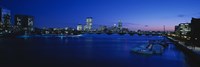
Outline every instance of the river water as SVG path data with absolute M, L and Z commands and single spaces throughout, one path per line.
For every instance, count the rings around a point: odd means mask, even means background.
M 175 44 L 169 44 L 169 46 L 165 49 L 163 54 L 161 55 L 143 55 L 135 54 L 130 51 L 132 48 L 143 44 L 147 44 L 149 39 L 150 40 L 161 40 L 165 38 L 161 36 L 147 36 L 141 35 L 143 36 L 133 35 L 134 36 L 127 35 L 123 35 L 123 36 L 116 34 L 111 35 L 103 34 L 81 34 L 83 35 L 71 36 L 66 36 L 44 35 L 35 35 L 30 37 L 28 36 L 19 36 L 16 38 L 10 39 L 6 38 L 0 39 L 0 51 L 1 55 L 0 56 L 1 66 L 9 66 L 14 65 L 15 67 L 18 66 L 25 66 L 29 67 L 31 66 L 35 67 L 42 66 L 47 66 L 62 67 L 60 66 L 69 67 L 187 67 L 189 66 L 186 60 L 185 61 L 185 56 L 183 52 L 177 49 L 174 45 Z

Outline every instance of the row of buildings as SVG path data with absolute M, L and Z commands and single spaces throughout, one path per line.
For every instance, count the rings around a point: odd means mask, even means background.
M 180 23 L 179 25 L 175 26 L 175 36 L 176 36 L 187 39 L 188 40 L 195 45 L 200 46 L 200 29 L 199 31 L 200 27 L 200 18 L 192 18 L 191 22 L 189 23 Z
M 69 35 L 74 34 L 89 33 L 128 33 L 128 28 L 123 28 L 122 25 L 121 19 L 118 23 L 118 25 L 116 24 L 114 24 L 114 26 L 109 27 L 102 25 L 100 26 L 96 29 L 93 28 L 93 18 L 91 17 L 87 17 L 85 23 L 86 21 L 85 25 L 81 24 L 78 24 L 76 28 L 76 29 L 70 27 L 62 28 L 49 28 L 43 27 L 45 28 L 41 29 L 41 32 L 40 30 L 41 34 L 71 34 Z
M 7 9 L 3 8 L 0 8 L 0 35 L 14 33 L 32 33 L 30 32 L 34 31 L 33 22 L 34 24 L 34 18 L 33 16 L 23 15 L 19 15 L 21 14 L 17 15 L 14 15 L 14 24 L 11 23 L 12 16 L 11 15 L 11 11 Z
M 83 31 L 83 30 L 88 32 L 92 31 L 92 27 L 93 19 L 92 17 L 87 17 L 86 20 L 86 25 L 84 26 L 81 25 L 83 24 L 78 24 L 77 27 L 77 31 Z
M 48 28 L 44 27 L 40 29 L 41 28 L 35 28 L 34 25 L 34 17 L 29 15 L 21 15 L 23 14 L 13 15 L 11 16 L 11 11 L 7 9 L 3 8 L 0 8 L 0 36 L 6 34 L 24 34 L 70 34 L 74 35 L 72 34 L 90 33 L 121 33 L 123 34 L 128 33 L 133 33 L 133 31 L 129 31 L 128 28 L 123 28 L 122 22 L 120 19 L 117 24 L 113 24 L 113 26 L 107 27 L 109 26 L 102 25 L 95 29 L 93 27 L 93 18 L 91 17 L 87 17 L 85 23 L 86 21 L 85 25 L 79 24 L 78 24 L 76 29 L 68 27 L 64 28 Z M 155 32 L 150 32 L 138 31 L 139 34 L 150 34 Z M 12 25 L 12 20 L 10 19 L 13 19 L 12 16 L 14 16 L 14 23 Z M 182 33 L 185 34 L 186 34 L 186 32 Z M 179 31 L 178 28 L 177 31 Z
M 125 30 L 126 29 L 128 28 L 123 28 L 122 25 L 122 23 L 120 19 L 117 26 L 117 24 L 112 25 L 114 26 L 108 27 L 104 25 L 99 26 L 99 28 L 95 29 L 92 28 L 93 18 L 91 17 L 87 17 L 86 20 L 86 25 L 83 26 L 82 24 L 78 24 L 77 27 L 77 31 L 91 32 L 94 31 L 101 33 L 104 33 L 110 31 L 113 33 L 119 33 Z
M 85 25 L 79 24 L 78 24 L 76 29 L 68 27 L 64 28 L 45 28 L 45 27 L 41 29 L 39 28 L 35 28 L 34 25 L 34 17 L 29 15 L 21 15 L 23 14 L 13 15 L 11 16 L 11 11 L 7 9 L 3 8 L 0 8 L 0 35 L 12 33 L 17 34 L 65 34 L 88 33 L 129 33 L 131 32 L 127 29 L 129 28 L 123 28 L 122 23 L 122 22 L 120 19 L 117 24 L 113 24 L 113 26 L 107 27 L 109 26 L 102 25 L 95 29 L 93 27 L 93 18 L 91 17 L 87 17 L 85 23 L 86 21 Z M 10 19 L 13 19 L 12 16 L 14 16 L 14 23 L 12 25 L 12 20 Z M 139 31 L 139 34 L 143 34 L 143 32 Z M 147 33 L 146 31 L 145 33 Z

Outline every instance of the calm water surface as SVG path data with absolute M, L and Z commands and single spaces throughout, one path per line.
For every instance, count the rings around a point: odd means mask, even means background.
M 62 66 L 69 67 L 188 67 L 188 65 L 186 61 L 185 60 L 185 55 L 172 44 L 171 44 L 166 48 L 164 53 L 161 55 L 157 55 L 149 56 L 134 54 L 130 52 L 132 48 L 143 44 L 147 44 L 148 40 L 161 40 L 165 37 L 159 36 L 143 36 L 133 35 L 135 36 L 125 35 L 121 36 L 116 34 L 111 35 L 101 34 L 84 34 L 80 36 L 52 36 L 54 35 L 44 36 L 36 35 L 31 37 L 21 36 L 20 36 L 15 39 L 0 39 L 0 53 L 1 53 L 0 57 L 1 65 L 5 65 L 9 66 L 13 65 L 18 66 L 53 66 L 58 67 Z

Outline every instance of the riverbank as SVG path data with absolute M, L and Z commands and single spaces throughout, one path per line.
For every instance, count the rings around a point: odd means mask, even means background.
M 143 44 L 147 44 L 149 40 L 162 40 L 165 38 L 161 36 L 140 36 L 136 35 L 132 36 L 126 34 L 122 36 L 117 34 L 110 35 L 104 34 L 83 34 L 83 35 L 79 37 L 57 36 L 51 36 L 49 37 L 44 35 L 42 36 L 37 36 L 37 35 L 26 39 L 25 37 L 24 39 L 18 38 L 2 39 L 0 42 L 0 53 L 1 51 L 0 60 L 1 64 L 0 67 L 8 66 L 13 67 L 11 66 L 30 67 L 46 66 L 53 67 L 51 66 L 58 67 L 188 67 L 188 63 L 185 63 L 185 55 L 172 44 L 170 44 L 168 48 L 166 48 L 164 53 L 161 55 L 144 56 L 130 53 L 130 50 L 134 47 L 139 46 Z
M 189 63 L 191 67 L 200 67 L 200 63 L 199 65 L 200 59 L 200 47 L 196 47 L 188 46 L 185 44 L 186 43 L 179 40 L 177 40 L 171 37 L 168 37 L 168 39 L 172 41 L 178 49 L 182 50 L 186 56 L 186 60 L 188 60 L 188 64 Z

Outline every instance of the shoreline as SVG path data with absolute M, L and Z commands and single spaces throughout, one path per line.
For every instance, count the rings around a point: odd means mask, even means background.
M 199 54 L 195 52 L 191 49 L 190 49 L 187 47 L 182 43 L 181 44 L 179 40 L 176 40 L 171 37 L 166 37 L 172 42 L 173 42 L 176 47 L 182 51 L 183 51 L 183 52 L 186 56 L 186 60 L 188 60 L 188 62 L 190 65 L 190 67 L 199 67 L 200 66 L 199 61 L 200 63 L 200 54 Z

